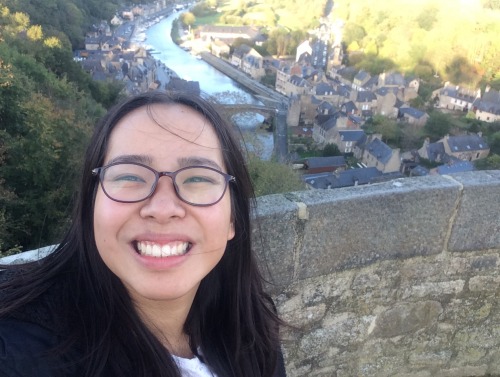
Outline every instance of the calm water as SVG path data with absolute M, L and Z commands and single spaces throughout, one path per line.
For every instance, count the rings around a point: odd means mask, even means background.
M 183 50 L 173 42 L 170 35 L 173 21 L 179 14 L 175 13 L 151 27 L 146 31 L 147 40 L 143 42 L 155 51 L 154 57 L 162 62 L 185 80 L 198 81 L 202 91 L 219 98 L 223 96 L 226 102 L 234 102 L 235 98 L 237 102 L 252 103 L 261 103 L 237 83 L 208 64 Z M 273 146 L 273 139 L 272 134 L 257 129 L 265 118 L 261 115 L 248 113 L 235 116 L 233 120 L 243 132 L 249 148 L 256 148 L 263 159 L 269 159 L 271 155 Z M 220 94 L 226 92 L 231 92 L 235 95 L 224 96 Z

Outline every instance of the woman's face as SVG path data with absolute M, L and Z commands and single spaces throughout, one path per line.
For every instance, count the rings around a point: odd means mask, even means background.
M 166 176 L 160 178 L 155 192 L 152 197 L 137 203 L 121 203 L 109 199 L 99 186 L 95 200 L 94 219 L 94 229 L 97 248 L 104 262 L 114 274 L 120 278 L 136 301 L 144 299 L 159 300 L 193 299 L 200 282 L 217 264 L 223 256 L 227 243 L 234 235 L 231 212 L 229 187 L 220 202 L 208 207 L 198 207 L 187 204 L 177 197 L 171 178 Z M 158 171 L 172 172 L 189 165 L 206 165 L 226 172 L 219 142 L 211 124 L 203 116 L 186 106 L 174 104 L 164 105 L 155 105 L 151 107 L 156 119 L 172 132 L 163 129 L 150 118 L 145 107 L 135 110 L 122 119 L 112 131 L 103 166 L 115 161 L 141 162 Z M 159 250 L 166 251 L 162 254 L 173 254 L 177 255 L 158 257 L 150 254 Z

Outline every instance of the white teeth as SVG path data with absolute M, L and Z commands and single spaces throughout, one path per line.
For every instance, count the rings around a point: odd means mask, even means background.
M 137 242 L 137 249 L 141 255 L 157 257 L 158 258 L 163 257 L 176 256 L 184 255 L 190 243 L 187 242 L 182 242 L 171 244 L 167 244 L 162 246 L 159 244 L 148 242 Z

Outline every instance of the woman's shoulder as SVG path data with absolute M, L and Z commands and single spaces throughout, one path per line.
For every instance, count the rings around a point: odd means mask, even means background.
M 51 352 L 57 345 L 58 341 L 56 335 L 49 330 L 39 325 L 21 320 L 10 318 L 5 319 L 0 319 L 0 377 L 26 377 L 31 376 L 50 377 L 55 376 L 54 372 L 56 364 L 51 356 Z

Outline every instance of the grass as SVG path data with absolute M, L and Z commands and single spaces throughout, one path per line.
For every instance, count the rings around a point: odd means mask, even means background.
M 221 14 L 219 13 L 214 13 L 209 15 L 201 17 L 196 17 L 196 20 L 194 26 L 196 27 L 206 25 L 216 25 L 219 21 Z

